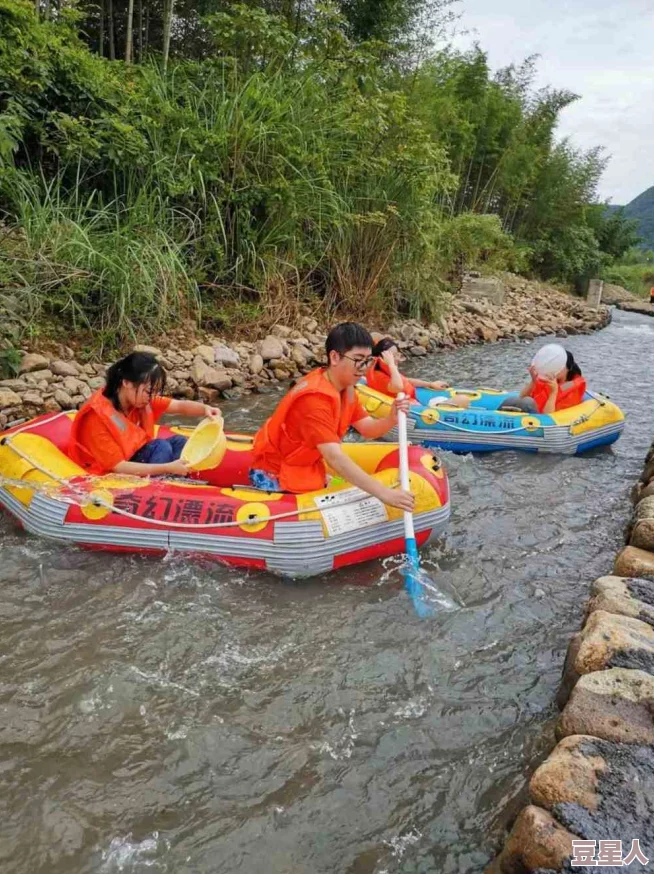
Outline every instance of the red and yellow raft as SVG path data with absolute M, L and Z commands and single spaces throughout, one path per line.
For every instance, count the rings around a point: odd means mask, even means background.
M 254 490 L 248 484 L 252 439 L 244 435 L 228 435 L 226 453 L 219 467 L 190 478 L 143 478 L 120 475 L 88 476 L 66 454 L 74 412 L 44 415 L 0 435 L 0 504 L 30 533 L 95 549 L 163 554 L 171 551 L 206 556 L 230 565 L 264 569 L 288 576 L 308 576 L 404 551 L 402 512 L 346 484 L 299 495 Z M 441 534 L 450 515 L 449 485 L 444 469 L 428 448 L 409 447 L 410 483 L 416 498 L 415 527 L 419 546 Z M 386 443 L 346 443 L 343 449 L 362 467 L 389 487 L 399 482 L 397 446 Z M 189 429 L 160 427 L 157 436 L 192 433 Z

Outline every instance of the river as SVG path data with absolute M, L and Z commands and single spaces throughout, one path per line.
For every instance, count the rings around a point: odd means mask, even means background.
M 435 583 L 465 606 L 421 621 L 404 592 L 396 559 L 363 565 L 319 579 L 294 583 L 175 556 L 163 560 L 85 552 L 23 535 L 8 518 L 0 520 L 0 730 L 2 782 L 0 864 L 3 874 L 378 874 L 477 874 L 491 857 L 526 778 L 552 745 L 553 702 L 570 633 L 578 627 L 591 580 L 610 571 L 629 512 L 627 499 L 652 435 L 651 388 L 654 319 L 615 311 L 613 323 L 598 334 L 566 339 L 593 388 L 611 395 L 629 419 L 619 443 L 581 458 L 499 452 L 482 457 L 444 455 L 451 482 L 453 512 L 447 535 L 423 554 Z M 413 376 L 430 374 L 462 386 L 520 386 L 538 341 L 463 348 L 412 362 Z M 280 395 L 275 392 L 225 403 L 231 426 L 244 428 L 261 421 Z

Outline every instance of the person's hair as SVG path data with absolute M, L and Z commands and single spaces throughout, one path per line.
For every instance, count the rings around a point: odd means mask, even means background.
M 393 348 L 393 347 L 397 347 L 397 342 L 389 337 L 385 337 L 377 342 L 374 346 L 372 350 L 372 354 L 376 357 L 380 357 L 384 352 Z
M 330 332 L 327 337 L 325 347 L 328 360 L 332 350 L 342 355 L 356 347 L 365 347 L 372 348 L 373 344 L 372 338 L 369 332 L 362 326 L 353 322 L 347 322 L 336 325 Z
M 132 352 L 109 367 L 106 378 L 106 383 L 103 393 L 112 402 L 116 409 L 120 409 L 118 398 L 118 392 L 124 380 L 136 385 L 149 384 L 153 395 L 160 395 L 164 393 L 166 384 L 166 373 L 153 354 L 142 352 Z
M 576 362 L 572 353 L 566 350 L 567 357 L 566 361 L 567 379 L 571 380 L 577 377 L 582 377 L 582 372 L 580 368 Z

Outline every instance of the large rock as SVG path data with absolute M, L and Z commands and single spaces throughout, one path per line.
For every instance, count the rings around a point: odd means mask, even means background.
M 47 369 L 50 362 L 48 358 L 42 355 L 35 353 L 25 353 L 22 358 L 19 368 L 19 373 L 27 373 L 35 371 Z
M 529 786 L 530 796 L 534 803 L 549 810 L 554 810 L 559 803 L 573 803 L 580 804 L 588 810 L 596 810 L 599 803 L 597 792 L 600 774 L 607 768 L 606 762 L 599 756 L 589 754 L 584 742 L 597 740 L 591 737 L 582 735 L 573 735 L 562 740 L 546 760 L 537 769 L 532 776 Z
M 634 668 L 654 672 L 654 630 L 646 623 L 638 619 L 597 610 L 591 613 L 581 634 L 573 667 L 578 676 L 612 667 Z
M 587 614 L 599 610 L 635 618 L 654 626 L 654 582 L 643 580 L 613 576 L 606 576 L 598 579 L 592 584 L 590 601 L 587 606 Z
M 0 381 L 0 389 L 8 389 L 12 391 L 20 392 L 25 391 L 29 389 L 29 385 L 26 380 L 18 379 L 8 379 Z
M 164 357 L 162 351 L 157 347 L 142 344 L 138 344 L 133 347 L 133 351 L 137 352 L 141 352 L 153 355 L 158 358 Z
M 231 387 L 231 380 L 224 370 L 220 370 L 207 364 L 202 358 L 197 357 L 194 362 L 191 368 L 191 377 L 194 383 L 198 386 L 203 386 L 223 390 Z
M 264 361 L 283 358 L 284 354 L 284 348 L 280 339 L 271 335 L 267 335 L 261 342 L 259 346 L 259 353 Z
M 81 394 L 83 389 L 89 389 L 88 384 L 73 376 L 64 378 L 62 385 L 63 390 L 71 396 L 78 394 Z
M 642 671 L 622 668 L 613 668 L 581 676 L 571 693 L 570 698 L 557 723 L 556 736 L 560 739 L 570 735 L 585 734 L 617 742 L 654 744 L 654 721 L 652 717 L 654 706 L 654 677 Z
M 271 335 L 283 339 L 287 339 L 291 336 L 293 332 L 291 328 L 285 325 L 277 324 L 271 328 Z M 278 355 L 273 357 L 279 357 Z
M 217 344 L 213 347 L 215 363 L 231 367 L 239 367 L 240 363 L 240 358 L 237 352 L 224 344 Z
M 201 358 L 207 365 L 211 367 L 215 364 L 214 349 L 211 345 L 204 344 L 196 347 L 193 351 L 194 356 L 197 358 Z
M 26 373 L 25 377 L 26 381 L 32 384 L 38 384 L 42 382 L 48 383 L 54 380 L 54 375 L 52 371 L 48 369 L 40 369 L 42 370 L 37 370 Z
M 487 870 L 486 874 L 524 874 L 537 871 L 548 872 L 557 872 L 561 870 L 572 855 L 572 841 L 578 839 L 577 835 L 568 831 L 556 821 L 552 814 L 534 805 L 529 805 L 519 814 L 507 839 L 503 851 Z
M 50 369 L 55 375 L 65 377 L 69 376 L 74 377 L 79 376 L 79 368 L 75 362 L 72 361 L 56 360 L 50 364 Z
M 67 392 L 62 389 L 56 389 L 54 393 L 54 398 L 57 403 L 62 409 L 66 410 L 73 409 L 75 406 L 71 396 Z
M 264 360 L 260 354 L 256 353 L 257 354 L 252 355 L 249 362 L 249 368 L 250 372 L 254 375 L 260 374 L 264 367 Z
M 21 399 L 23 404 L 28 406 L 37 407 L 41 407 L 43 404 L 43 394 L 39 391 L 33 390 L 24 393 Z
M 654 553 L 632 546 L 627 546 L 620 551 L 616 558 L 614 566 L 614 574 L 618 576 L 629 577 L 636 577 L 648 579 L 654 579 Z
M 462 283 L 461 294 L 466 297 L 480 299 L 487 301 L 496 305 L 501 306 L 504 302 L 506 291 L 505 287 L 499 279 L 491 277 L 479 277 L 465 276 Z
M 641 849 L 650 860 L 654 856 L 654 750 L 648 746 L 615 743 L 589 736 L 571 736 L 563 740 L 545 762 L 537 769 L 530 783 L 530 793 L 534 801 L 551 811 L 562 826 L 583 839 L 600 840 L 621 840 L 625 857 L 634 839 L 639 839 Z
M 21 397 L 17 393 L 10 389 L 6 388 L 0 388 L 0 410 L 4 410 L 10 408 L 19 406 L 21 403 Z

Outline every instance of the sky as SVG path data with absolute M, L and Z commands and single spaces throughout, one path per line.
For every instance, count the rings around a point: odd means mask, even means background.
M 463 0 L 458 6 L 461 16 L 456 26 L 455 45 L 466 49 L 476 41 L 487 54 L 492 69 L 520 62 L 529 55 L 539 53 L 537 87 L 548 85 L 571 90 L 581 98 L 564 110 L 560 117 L 559 136 L 569 136 L 575 146 L 586 149 L 602 145 L 611 159 L 599 184 L 599 196 L 616 204 L 625 204 L 654 184 L 654 0 L 480 0 Z

